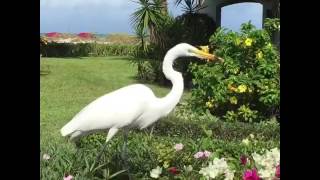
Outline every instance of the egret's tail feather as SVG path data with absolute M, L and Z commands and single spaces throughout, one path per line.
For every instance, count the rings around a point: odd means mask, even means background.
M 67 136 L 73 133 L 74 132 L 74 128 L 69 126 L 71 125 L 70 124 L 66 124 L 60 131 L 60 132 L 62 136 Z

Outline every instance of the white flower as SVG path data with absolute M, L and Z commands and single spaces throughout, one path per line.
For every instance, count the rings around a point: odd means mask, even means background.
M 275 174 L 275 170 L 277 166 L 280 162 L 280 152 L 278 148 L 274 148 L 262 155 L 256 154 L 258 153 L 253 153 L 252 156 L 258 169 L 258 172 L 260 176 L 264 179 L 269 180 L 269 179 L 271 180 L 274 178 Z
M 182 150 L 184 146 L 182 143 L 178 143 L 180 144 L 176 144 L 174 147 L 175 150 L 178 151 Z
M 187 172 L 191 172 L 193 169 L 194 168 L 190 165 L 188 166 L 184 166 L 185 171 Z
M 49 160 L 51 158 L 49 154 L 43 154 L 43 157 L 41 157 L 45 160 Z
M 263 178 L 265 180 L 272 180 L 275 176 L 275 169 L 262 169 L 258 170 L 259 177 Z
M 213 161 L 213 163 L 215 166 L 217 168 L 222 171 L 226 171 L 224 170 L 228 169 L 228 166 L 225 160 L 223 159 L 225 158 L 217 159 L 219 158 L 215 158 Z
M 262 156 L 254 152 L 252 155 L 253 158 L 256 163 L 261 162 L 262 158 Z
M 236 171 L 232 171 L 228 169 L 225 173 L 225 180 L 233 180 L 234 176 L 234 172 Z
M 250 138 L 254 139 L 254 135 L 252 134 L 248 135 L 250 136 Z
M 214 178 L 220 174 L 220 171 L 210 162 L 208 167 L 202 168 L 199 172 L 199 174 L 201 174 L 206 177 L 209 178 Z
M 150 171 L 150 175 L 151 177 L 156 179 L 159 178 L 159 177 L 162 172 L 162 168 L 158 166 L 156 167 L 158 168 L 153 169 Z
M 243 144 L 248 145 L 249 145 L 250 142 L 248 138 L 244 139 L 242 141 Z
M 231 171 L 228 166 L 227 163 L 224 158 L 219 159 L 217 158 L 216 158 L 212 161 L 214 162 L 210 162 L 208 167 L 205 167 L 203 168 L 198 172 L 207 178 L 215 178 L 220 175 L 224 175 L 225 176 L 225 180 L 232 180 L 234 176 L 234 171 Z
M 273 148 L 275 149 L 271 149 L 271 154 L 272 158 L 276 161 L 275 162 L 277 166 L 280 162 L 280 152 L 278 148 Z

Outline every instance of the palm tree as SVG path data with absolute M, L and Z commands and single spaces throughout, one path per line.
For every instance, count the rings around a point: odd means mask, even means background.
M 160 0 L 160 1 L 162 8 L 162 12 L 165 14 L 169 13 L 168 12 L 168 4 L 167 0 Z
M 176 6 L 182 5 L 180 6 L 182 6 L 182 10 L 187 14 L 191 14 L 199 12 L 202 9 L 206 7 L 201 4 L 203 4 L 203 0 L 176 0 L 175 2 Z
M 135 33 L 137 37 L 140 41 L 141 45 L 140 47 L 141 47 L 145 52 L 147 48 L 147 44 L 146 40 L 148 36 L 147 32 L 145 32 L 147 31 L 140 28 L 136 27 L 135 29 Z
M 139 1 L 134 1 L 140 5 L 140 6 L 131 16 L 131 22 L 135 28 L 140 29 L 142 32 L 146 30 L 149 32 L 150 38 L 150 42 L 155 43 L 156 43 L 157 39 L 156 34 L 157 34 L 156 29 L 161 26 L 162 21 L 163 22 L 164 18 L 164 14 L 162 13 L 163 9 L 162 2 L 161 0 L 137 0 Z

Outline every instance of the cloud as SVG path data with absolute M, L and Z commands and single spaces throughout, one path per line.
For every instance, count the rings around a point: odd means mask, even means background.
M 133 13 L 137 5 L 129 0 L 41 0 L 40 13 L 40 31 L 43 32 L 57 31 L 60 32 L 80 32 L 85 31 L 102 33 L 121 32 L 131 32 L 131 28 L 130 24 L 129 19 L 130 14 Z
M 49 32 L 53 31 L 62 32 L 80 32 L 84 31 L 104 33 L 124 32 L 133 33 L 133 32 L 130 22 L 130 15 L 135 11 L 138 6 L 139 5 L 131 0 L 40 0 L 40 32 Z M 179 9 L 173 6 L 173 0 L 169 0 L 169 11 L 174 15 L 179 14 L 178 10 Z
M 111 8 L 115 8 L 126 7 L 130 1 L 126 0 L 41 0 L 40 2 L 40 6 L 44 8 L 72 8 L 82 6 L 82 7 L 99 6 L 105 6 Z
M 64 32 L 80 32 L 84 31 L 104 33 L 123 32 L 134 33 L 130 24 L 130 16 L 136 9 L 139 5 L 131 0 L 40 0 L 40 32 L 47 32 L 53 31 Z M 222 9 L 222 25 L 236 31 L 239 30 L 240 24 L 251 19 L 253 24 L 260 28 L 262 24 L 262 6 L 257 7 L 255 3 L 242 3 L 228 6 L 227 6 Z M 174 0 L 169 0 L 169 13 L 175 16 L 182 14 L 181 8 L 174 6 Z M 228 12 L 224 16 L 224 12 Z

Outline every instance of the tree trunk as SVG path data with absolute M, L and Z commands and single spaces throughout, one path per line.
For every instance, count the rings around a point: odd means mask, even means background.
M 275 0 L 272 6 L 272 12 L 273 18 L 280 18 L 280 0 Z
M 163 14 L 167 14 L 168 12 L 168 4 L 167 0 L 161 0 L 161 4 L 163 8 L 162 7 L 162 12 Z
M 150 41 L 150 43 L 153 43 L 151 44 L 156 43 L 157 43 L 156 31 L 155 27 L 156 29 L 155 25 L 151 24 L 152 25 L 149 25 Z

